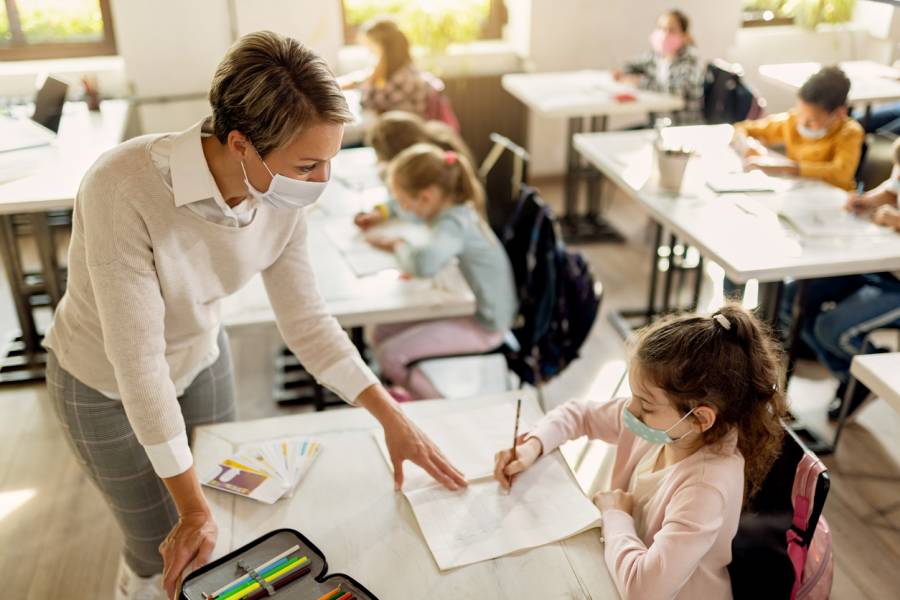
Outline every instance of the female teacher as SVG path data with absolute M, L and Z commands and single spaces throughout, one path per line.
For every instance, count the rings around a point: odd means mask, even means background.
M 316 201 L 329 180 L 331 158 L 339 151 L 344 124 L 352 119 L 343 95 L 325 62 L 298 42 L 268 31 L 243 36 L 229 51 L 215 73 L 209 97 L 213 116 L 181 133 L 143 136 L 124 143 L 102 156 L 86 174 L 76 198 L 69 261 L 68 288 L 44 340 L 48 351 L 47 383 L 51 401 L 77 457 L 106 500 L 124 534 L 125 548 L 117 585 L 117 598 L 159 597 L 160 582 L 170 598 L 184 569 L 205 564 L 215 544 L 217 529 L 195 473 L 188 441 L 193 426 L 235 419 L 235 393 L 228 343 L 218 318 L 218 302 L 261 272 L 284 341 L 313 375 L 347 401 L 368 409 L 382 424 L 394 467 L 396 487 L 402 485 L 402 463 L 410 459 L 452 490 L 466 483 L 428 438 L 397 408 L 326 308 L 318 292 L 307 249 L 305 207 Z

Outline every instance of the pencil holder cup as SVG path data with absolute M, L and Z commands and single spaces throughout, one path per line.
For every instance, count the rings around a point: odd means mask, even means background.
M 692 152 L 683 148 L 666 148 L 658 145 L 654 145 L 659 176 L 659 186 L 662 190 L 673 193 L 678 193 L 681 189 L 685 171 L 691 156 Z

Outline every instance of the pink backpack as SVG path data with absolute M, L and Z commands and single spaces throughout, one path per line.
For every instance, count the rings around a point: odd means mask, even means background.
M 449 100 L 444 93 L 445 85 L 443 81 L 430 73 L 425 72 L 421 74 L 429 85 L 427 95 L 425 117 L 428 120 L 437 120 L 443 122 L 454 130 L 457 134 L 460 133 L 460 124 Z
M 784 426 L 785 433 L 782 449 L 761 486 L 741 515 L 738 530 L 732 543 L 732 561 L 728 566 L 734 600 L 780 599 L 803 600 L 826 600 L 830 595 L 833 577 L 833 552 L 830 528 L 821 514 L 829 491 L 830 481 L 825 466 L 789 427 Z
M 792 526 L 787 533 L 788 554 L 794 569 L 795 581 L 791 594 L 791 600 L 824 600 L 829 597 L 833 579 L 833 562 L 832 541 L 830 529 L 824 517 L 819 514 L 816 527 L 810 540 L 807 535 L 814 505 L 816 490 L 820 477 L 827 469 L 817 456 L 807 451 L 798 464 L 791 495 L 794 510 Z

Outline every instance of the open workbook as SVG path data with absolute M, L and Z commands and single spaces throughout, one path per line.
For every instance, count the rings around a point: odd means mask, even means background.
M 555 542 L 600 525 L 600 511 L 584 494 L 558 450 L 542 458 L 515 479 L 511 491 L 507 492 L 492 478 L 495 452 L 511 446 L 515 416 L 515 401 L 501 404 L 413 420 L 441 449 L 451 463 L 464 473 L 469 484 L 463 491 L 450 491 L 435 482 L 422 469 L 407 462 L 404 467 L 404 493 L 439 568 L 444 570 L 498 557 L 517 551 Z M 520 431 L 527 431 L 541 413 L 536 400 L 530 396 L 524 402 Z M 386 461 L 391 463 L 380 429 L 375 435 Z

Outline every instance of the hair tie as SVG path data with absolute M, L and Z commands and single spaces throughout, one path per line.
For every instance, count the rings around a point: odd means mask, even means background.
M 725 316 L 719 313 L 715 313 L 711 318 L 717 322 L 720 325 L 728 332 L 731 328 L 731 323 L 729 319 Z
M 446 164 L 451 165 L 455 164 L 458 158 L 457 153 L 451 150 L 445 151 L 445 160 Z

